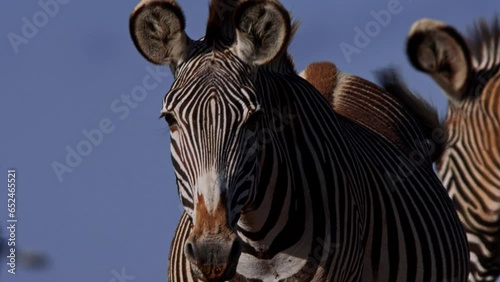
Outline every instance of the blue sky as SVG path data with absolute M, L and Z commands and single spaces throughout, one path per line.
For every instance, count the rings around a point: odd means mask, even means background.
M 15 276 L 8 274 L 2 259 L 0 281 L 45 282 L 121 281 L 115 277 L 123 272 L 136 282 L 165 281 L 169 244 L 181 212 L 170 161 L 168 129 L 164 121 L 158 119 L 162 99 L 173 80 L 167 67 L 157 69 L 142 58 L 132 44 L 128 31 L 128 16 L 138 1 L 89 1 L 61 0 L 57 10 L 44 18 L 44 11 L 37 1 L 5 0 L 0 13 L 0 74 L 2 89 L 0 96 L 0 184 L 0 215 L 1 235 L 6 235 L 6 177 L 8 168 L 18 169 L 17 214 L 18 218 L 17 241 L 20 248 L 47 253 L 51 259 L 50 269 L 41 272 L 19 269 Z M 476 1 L 414 1 L 408 0 L 370 1 L 337 0 L 295 1 L 281 1 L 302 24 L 290 48 L 299 72 L 310 62 L 324 60 L 334 61 L 341 70 L 372 80 L 373 70 L 393 64 L 400 67 L 411 88 L 433 103 L 444 115 L 447 101 L 431 80 L 410 67 L 404 54 L 404 41 L 410 26 L 414 21 L 424 17 L 439 19 L 453 25 L 462 31 L 479 17 L 492 18 L 500 6 L 492 0 Z M 365 46 L 347 58 L 339 47 L 344 43 L 354 46 L 355 28 L 365 29 L 367 23 L 374 20 L 373 13 L 388 9 L 388 4 L 396 10 L 387 24 L 376 31 Z M 188 33 L 193 39 L 203 36 L 208 9 L 208 1 L 184 1 L 179 1 L 186 15 Z M 73 171 L 62 174 L 62 183 L 51 166 L 55 162 L 65 164 L 68 151 L 79 149 L 87 155 L 78 160 L 73 158 Z M 22 43 L 10 44 L 13 36 L 23 34 L 24 19 L 40 24 L 36 31 L 25 29 L 27 36 Z M 140 92 L 145 76 L 155 74 L 146 93 Z M 100 128 L 108 133 L 93 134 L 95 141 L 85 137 Z M 123 99 L 134 92 L 139 100 L 127 102 Z

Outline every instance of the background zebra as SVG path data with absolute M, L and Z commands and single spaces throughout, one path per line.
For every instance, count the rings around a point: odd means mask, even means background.
M 407 44 L 407 52 L 409 59 L 415 68 L 429 74 L 441 87 L 447 95 L 449 103 L 445 124 L 449 139 L 437 163 L 438 174 L 452 199 L 465 226 L 470 247 L 471 267 L 470 281 L 494 281 L 500 274 L 500 26 L 498 17 L 489 25 L 483 20 L 478 23 L 472 35 L 466 39 L 452 27 L 441 22 L 426 19 L 415 22 L 409 34 Z
M 210 281 L 380 281 L 464 281 L 467 274 L 468 252 L 464 233 L 450 200 L 432 170 L 430 159 L 424 154 L 421 163 L 415 164 L 401 147 L 419 149 L 424 139 L 417 122 L 407 115 L 408 131 L 399 136 L 399 144 L 395 144 L 335 113 L 318 91 L 297 75 L 286 50 L 295 29 L 286 10 L 276 1 L 245 1 L 232 9 L 228 2 L 212 2 L 206 36 L 202 40 L 192 41 L 184 32 L 184 18 L 181 10 L 174 1 L 142 1 L 132 13 L 130 28 L 135 45 L 146 58 L 157 64 L 169 64 L 175 75 L 174 85 L 165 97 L 162 113 L 170 125 L 172 143 L 171 150 L 181 200 L 191 221 L 192 229 L 184 224 L 178 233 L 188 236 L 174 241 L 174 259 L 184 254 L 190 262 L 190 269 L 175 269 L 170 274 L 171 281 L 188 281 L 194 276 Z M 403 177 L 398 177 L 402 165 L 410 172 Z

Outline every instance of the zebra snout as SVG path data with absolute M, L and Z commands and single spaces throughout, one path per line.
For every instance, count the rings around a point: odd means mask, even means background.
M 236 269 L 241 251 L 241 244 L 237 238 L 226 240 L 212 237 L 212 238 L 201 239 L 195 240 L 191 238 L 188 239 L 185 245 L 185 254 L 199 278 L 205 281 L 224 281 L 233 278 L 236 273 Z

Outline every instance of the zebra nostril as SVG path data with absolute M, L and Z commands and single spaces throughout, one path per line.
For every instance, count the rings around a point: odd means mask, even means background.
M 190 260 L 195 260 L 196 258 L 195 254 L 194 245 L 191 241 L 192 240 L 190 240 L 186 242 L 185 249 L 185 253 L 186 257 Z
M 191 238 L 187 240 L 184 246 L 184 252 L 186 259 L 190 262 L 193 273 L 200 279 L 204 281 L 224 281 L 232 279 L 236 273 L 237 266 L 241 253 L 242 247 L 239 239 L 234 234 L 233 238 L 222 238 L 211 236 L 204 236 L 195 240 Z
M 232 244 L 228 259 L 231 261 L 238 260 L 240 255 L 241 255 L 241 246 L 240 241 L 236 239 L 237 240 L 234 240 L 233 244 Z

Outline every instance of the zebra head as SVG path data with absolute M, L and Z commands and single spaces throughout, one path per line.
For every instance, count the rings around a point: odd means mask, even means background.
M 228 280 L 234 276 L 241 251 L 241 244 L 236 232 L 236 226 L 241 212 L 247 205 L 258 182 L 260 153 L 259 142 L 255 142 L 261 123 L 262 110 L 256 83 L 256 72 L 259 67 L 277 60 L 285 54 L 291 32 L 290 15 L 277 1 L 246 1 L 234 7 L 231 22 L 235 24 L 229 32 L 215 19 L 220 15 L 212 9 L 206 36 L 199 40 L 191 40 L 185 33 L 185 19 L 182 11 L 175 1 L 159 1 L 143 0 L 136 8 L 130 17 L 130 32 L 137 49 L 145 58 L 154 63 L 170 65 L 175 77 L 172 87 L 165 97 L 161 114 L 170 126 L 172 160 L 176 175 L 179 194 L 186 212 L 192 218 L 193 228 L 184 250 L 198 278 L 211 281 Z
M 451 151 L 460 151 L 464 148 L 472 151 L 458 153 L 462 155 L 471 155 L 484 154 L 486 149 L 489 156 L 477 156 L 471 159 L 477 160 L 500 157 L 500 149 L 498 145 L 500 141 L 500 25 L 497 18 L 490 27 L 484 20 L 479 22 L 474 32 L 470 38 L 463 37 L 456 29 L 442 22 L 426 19 L 415 22 L 409 33 L 407 44 L 407 54 L 413 66 L 419 70 L 429 74 L 440 86 L 444 91 L 449 101 L 448 111 L 445 123 L 449 137 L 445 156 Z M 484 167 L 483 163 L 477 162 L 475 167 Z M 438 167 L 443 165 L 442 160 L 438 162 Z M 482 149 L 476 151 L 477 147 Z
M 500 276 L 500 254 L 497 250 L 500 243 L 500 204 L 498 200 L 500 193 L 500 64 L 500 23 L 497 18 L 491 26 L 483 20 L 479 22 L 470 38 L 465 38 L 451 26 L 437 21 L 424 19 L 415 23 L 410 32 L 407 44 L 408 57 L 416 68 L 431 75 L 447 95 L 449 102 L 448 111 L 445 122 L 446 132 L 449 137 L 443 153 L 438 159 L 437 171 L 454 204 L 467 232 L 471 260 L 469 281 L 493 281 Z

